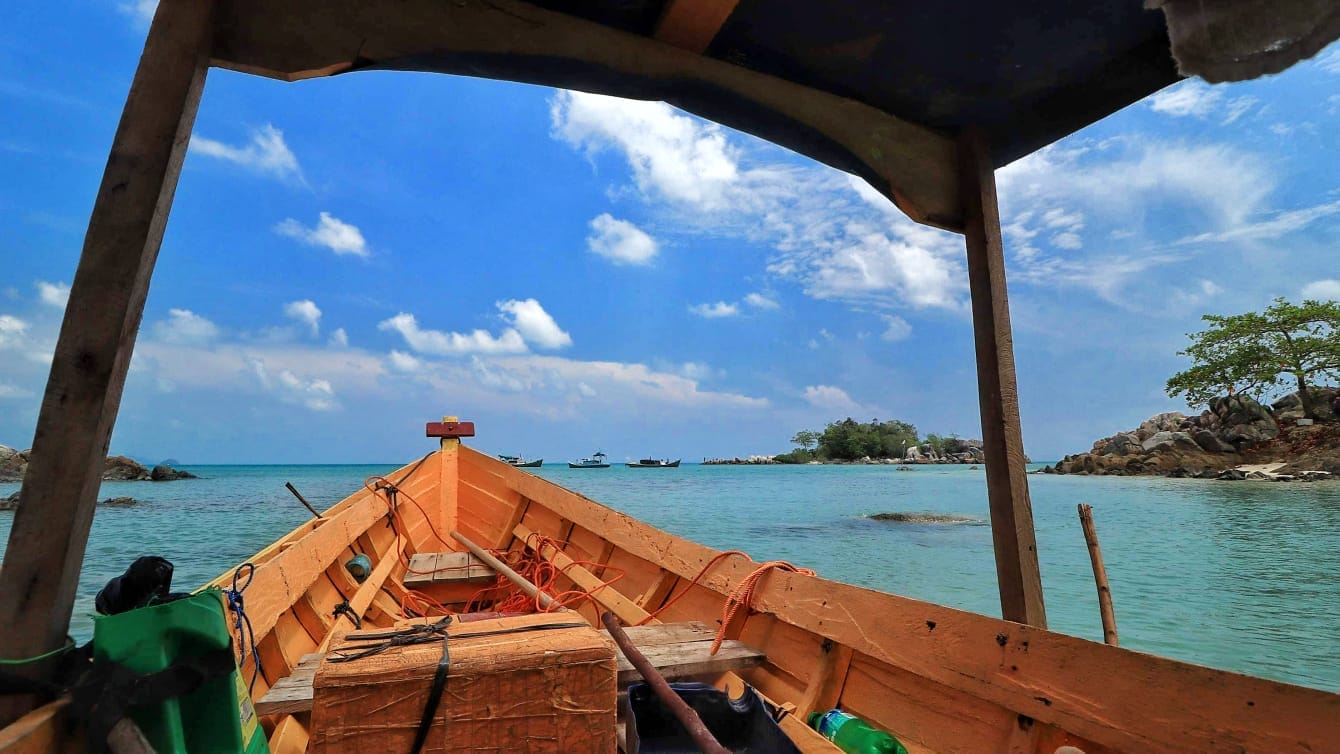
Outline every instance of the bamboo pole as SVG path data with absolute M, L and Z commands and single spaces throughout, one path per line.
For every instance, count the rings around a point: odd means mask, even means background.
M 1119 644 L 1115 618 L 1109 585 L 1093 518 L 1091 505 L 1080 503 L 1077 508 L 1089 552 L 1096 583 L 1105 643 L 1114 646 Z
M 552 597 L 542 591 L 534 584 L 519 574 L 491 553 L 484 549 L 457 531 L 452 531 L 451 536 L 463 545 L 472 553 L 518 586 L 524 593 L 533 598 L 538 597 L 542 609 L 548 609 L 553 601 Z

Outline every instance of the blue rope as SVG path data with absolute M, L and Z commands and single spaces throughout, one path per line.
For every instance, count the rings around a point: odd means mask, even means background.
M 243 593 L 254 578 L 255 565 L 246 561 L 235 570 L 232 582 L 232 588 L 223 590 L 228 600 L 229 609 L 235 614 L 234 625 L 239 641 L 241 642 L 239 664 L 245 662 L 249 647 L 254 665 L 254 671 L 248 687 L 249 694 L 254 693 L 254 685 L 262 670 L 261 663 L 257 650 L 252 625 L 245 611 Z M 239 586 L 239 580 L 244 569 L 248 570 L 246 581 Z

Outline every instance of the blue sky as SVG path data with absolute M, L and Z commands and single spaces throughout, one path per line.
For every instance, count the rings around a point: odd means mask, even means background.
M 478 421 L 477 447 L 558 461 L 602 449 L 613 457 L 738 455 L 786 450 L 793 432 L 847 416 L 912 421 L 923 432 L 980 436 L 962 237 L 913 225 L 860 181 L 779 148 L 655 103 L 632 102 L 509 83 L 425 74 L 365 73 L 291 84 L 211 70 L 150 295 L 112 449 L 152 459 L 170 456 L 192 462 L 391 462 L 425 452 L 422 424 L 448 413 Z M 1026 449 L 1035 459 L 1054 459 L 1159 411 L 1185 408 L 1161 390 L 1200 314 L 1251 311 L 1276 296 L 1340 298 L 1340 44 L 1278 76 L 1229 86 L 1185 81 L 998 172 Z M 147 26 L 143 3 L 86 2 L 15 7 L 0 40 L 0 442 L 29 445 L 51 356 L 91 205 Z

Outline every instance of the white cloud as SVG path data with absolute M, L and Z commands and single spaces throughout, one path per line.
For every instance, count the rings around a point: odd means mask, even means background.
M 1256 213 L 1279 182 L 1270 160 L 1228 144 L 1187 144 L 1146 139 L 1119 139 L 1098 145 L 1086 144 L 1070 147 L 1052 145 L 1002 168 L 998 173 L 999 191 L 1005 214 L 1011 218 L 1044 202 L 1049 206 L 1083 207 L 1109 217 L 1124 215 L 1139 217 L 1147 207 L 1186 206 L 1204 215 L 1205 224 L 1233 225 Z
M 1222 243 L 1232 241 L 1254 241 L 1274 239 L 1299 231 L 1318 220 L 1335 215 L 1340 214 L 1340 200 L 1311 207 L 1275 213 L 1272 218 L 1250 222 L 1244 222 L 1219 232 L 1204 233 L 1182 239 L 1177 243 Z
M 284 402 L 302 405 L 313 411 L 327 411 L 338 408 L 333 387 L 328 379 L 301 377 L 289 369 L 282 368 L 272 377 L 264 358 L 254 356 L 246 358 L 246 363 L 259 384 L 266 390 Z
M 306 325 L 310 330 L 312 337 L 316 337 L 319 333 L 319 325 L 322 312 L 312 300 L 299 300 L 285 304 L 284 311 L 286 316 Z
M 496 337 L 481 329 L 477 329 L 468 334 L 421 329 L 412 314 L 403 312 L 378 324 L 378 330 L 398 332 L 412 350 L 420 353 L 436 355 L 453 355 L 473 353 L 499 354 L 508 353 L 523 353 L 528 350 L 522 335 L 515 329 L 508 329 Z
M 411 354 L 405 353 L 398 350 L 392 350 L 387 358 L 393 369 L 399 372 L 406 373 L 411 373 L 418 372 L 422 367 L 422 362 Z
M 275 231 L 281 235 L 298 239 L 310 245 L 325 247 L 338 255 L 352 255 L 367 258 L 370 254 L 366 241 L 359 228 L 334 217 L 329 212 L 321 211 L 316 226 L 309 228 L 293 218 L 287 218 L 275 227 Z
M 573 341 L 570 335 L 559 327 L 553 318 L 543 308 L 537 300 L 532 298 L 523 300 L 510 300 L 497 302 L 496 305 L 505 317 L 526 342 L 543 349 L 558 349 L 571 345 Z
M 346 348 L 349 344 L 348 336 L 344 328 L 338 328 L 332 332 L 329 338 L 329 345 L 335 348 Z
M 700 233 L 770 244 L 776 252 L 767 269 L 774 276 L 797 281 L 808 296 L 868 305 L 960 308 L 965 291 L 961 237 L 913 224 L 863 181 L 827 167 L 783 158 L 781 148 L 743 137 L 738 140 L 725 129 L 686 115 L 663 103 L 638 102 L 562 91 L 552 99 L 553 137 L 590 154 L 610 150 L 626 158 L 634 183 L 651 210 L 667 216 L 664 225 L 682 233 Z M 886 237 L 883 246 L 870 243 L 878 233 Z
M 886 327 L 881 336 L 882 340 L 893 342 L 904 340 L 910 336 L 912 331 L 912 326 L 905 320 L 900 317 L 889 315 L 883 315 L 882 317 L 885 322 Z
M 213 341 L 219 335 L 219 329 L 213 322 L 188 310 L 174 308 L 169 310 L 169 317 L 154 324 L 152 331 L 155 337 L 162 342 L 185 345 L 201 345 Z
M 63 282 L 52 283 L 45 281 L 38 281 L 35 285 L 38 290 L 40 301 L 45 304 L 62 309 L 67 305 L 70 292 L 70 286 Z
M 0 382 L 0 399 L 23 398 L 33 397 L 34 393 L 30 391 L 11 384 Z
M 654 239 L 631 222 L 617 219 L 604 212 L 589 223 L 593 234 L 587 237 L 588 248 L 591 252 L 607 258 L 618 264 L 639 265 L 648 265 L 658 252 L 658 244 Z
M 688 306 L 688 310 L 695 315 L 706 318 L 722 318 L 735 316 L 739 314 L 739 310 L 736 304 L 719 301 L 714 303 L 703 303 Z
M 1222 90 L 1213 88 L 1196 79 L 1189 79 L 1165 89 L 1149 97 L 1146 101 L 1154 111 L 1177 117 L 1191 116 L 1203 118 L 1209 115 L 1215 108 L 1223 95 Z
M 930 245 L 911 241 L 904 237 L 893 237 L 880 230 L 851 228 L 845 240 L 814 261 L 813 267 L 806 275 L 806 292 L 816 298 L 882 302 L 890 298 L 917 307 L 955 307 L 967 284 L 960 270 L 945 254 L 939 253 Z
M 30 324 L 12 315 L 0 315 L 0 348 L 16 348 L 25 341 L 25 336 Z
M 637 101 L 580 92 L 560 91 L 551 103 L 551 117 L 555 135 L 572 146 L 592 154 L 615 147 L 627 158 L 638 186 L 646 195 L 656 194 L 707 209 L 722 209 L 729 205 L 728 190 L 739 178 L 737 157 L 720 126 L 691 117 L 662 102 Z
M 819 408 L 841 411 L 852 411 L 858 409 L 859 405 L 843 390 L 834 386 L 819 385 L 815 386 L 807 386 L 804 391 L 804 399 L 812 405 Z
M 643 410 L 653 403 L 669 407 L 710 407 L 756 409 L 768 406 L 768 400 L 738 394 L 702 390 L 697 380 L 678 374 L 654 370 L 643 364 L 600 361 L 580 361 L 551 356 L 535 356 L 501 357 L 491 361 L 495 378 L 509 377 L 523 385 L 534 400 L 547 403 L 560 398 L 569 401 L 588 398 L 597 393 L 601 396 L 602 404 L 617 410 Z
M 1340 47 L 1331 50 L 1317 59 L 1316 65 L 1324 71 L 1335 74 L 1340 74 Z
M 192 135 L 189 151 L 242 166 L 254 172 L 300 183 L 304 181 L 303 174 L 297 159 L 285 142 L 282 132 L 269 123 L 252 131 L 250 142 L 242 146 L 233 146 L 198 135 Z
M 1306 300 L 1340 301 L 1340 280 L 1332 279 L 1322 279 L 1310 283 L 1304 286 L 1301 291 L 1302 298 Z
M 779 303 L 775 300 L 761 293 L 753 292 L 746 295 L 743 300 L 746 304 L 759 309 L 774 310 L 779 308 Z
M 1202 294 L 1207 297 L 1217 295 L 1223 292 L 1223 288 L 1214 282 L 1208 279 L 1202 279 L 1200 282 L 1200 289 Z
M 696 362 L 686 362 L 679 366 L 678 372 L 685 377 L 693 380 L 700 381 L 715 376 L 718 372 L 708 364 Z
M 1260 102 L 1257 98 L 1250 96 L 1240 96 L 1229 101 L 1226 106 L 1226 114 L 1221 125 L 1229 125 L 1235 122 L 1243 116 Z
M 1180 226 L 1193 232 L 1184 242 L 1238 239 L 1267 232 L 1258 219 L 1279 181 L 1276 167 L 1266 157 L 1229 144 L 1192 144 L 1126 136 L 1095 143 L 1082 141 L 1047 147 L 997 171 L 1005 231 L 1016 263 L 1010 279 L 1040 285 L 1087 287 L 1111 304 L 1136 309 L 1127 287 L 1134 279 L 1151 280 L 1148 270 L 1184 260 L 1189 253 L 1167 253 L 1163 218 L 1175 212 Z M 1103 243 L 1084 256 L 1074 253 L 1084 242 L 1078 231 L 1096 223 Z M 1157 293 L 1153 287 L 1138 293 L 1150 302 L 1168 292 L 1166 286 Z M 1280 218 L 1280 225 L 1301 222 L 1306 216 L 1296 215 Z
M 129 0 L 131 1 L 118 3 L 118 10 L 124 14 L 129 15 L 140 27 L 148 27 L 152 21 L 158 4 L 158 0 Z

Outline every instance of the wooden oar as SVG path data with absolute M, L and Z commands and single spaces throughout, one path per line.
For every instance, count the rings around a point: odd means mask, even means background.
M 510 580 L 521 589 L 524 593 L 533 598 L 539 597 L 541 609 L 548 609 L 553 601 L 552 597 L 542 591 L 534 584 L 519 574 L 502 561 L 457 531 L 452 531 L 451 536 L 466 547 L 473 554 Z
M 624 655 L 639 672 L 661 701 L 680 722 L 703 754 L 731 754 L 718 742 L 699 716 L 669 685 L 663 676 L 647 659 L 629 638 L 620 625 L 618 617 L 612 611 L 605 611 L 600 619 Z

